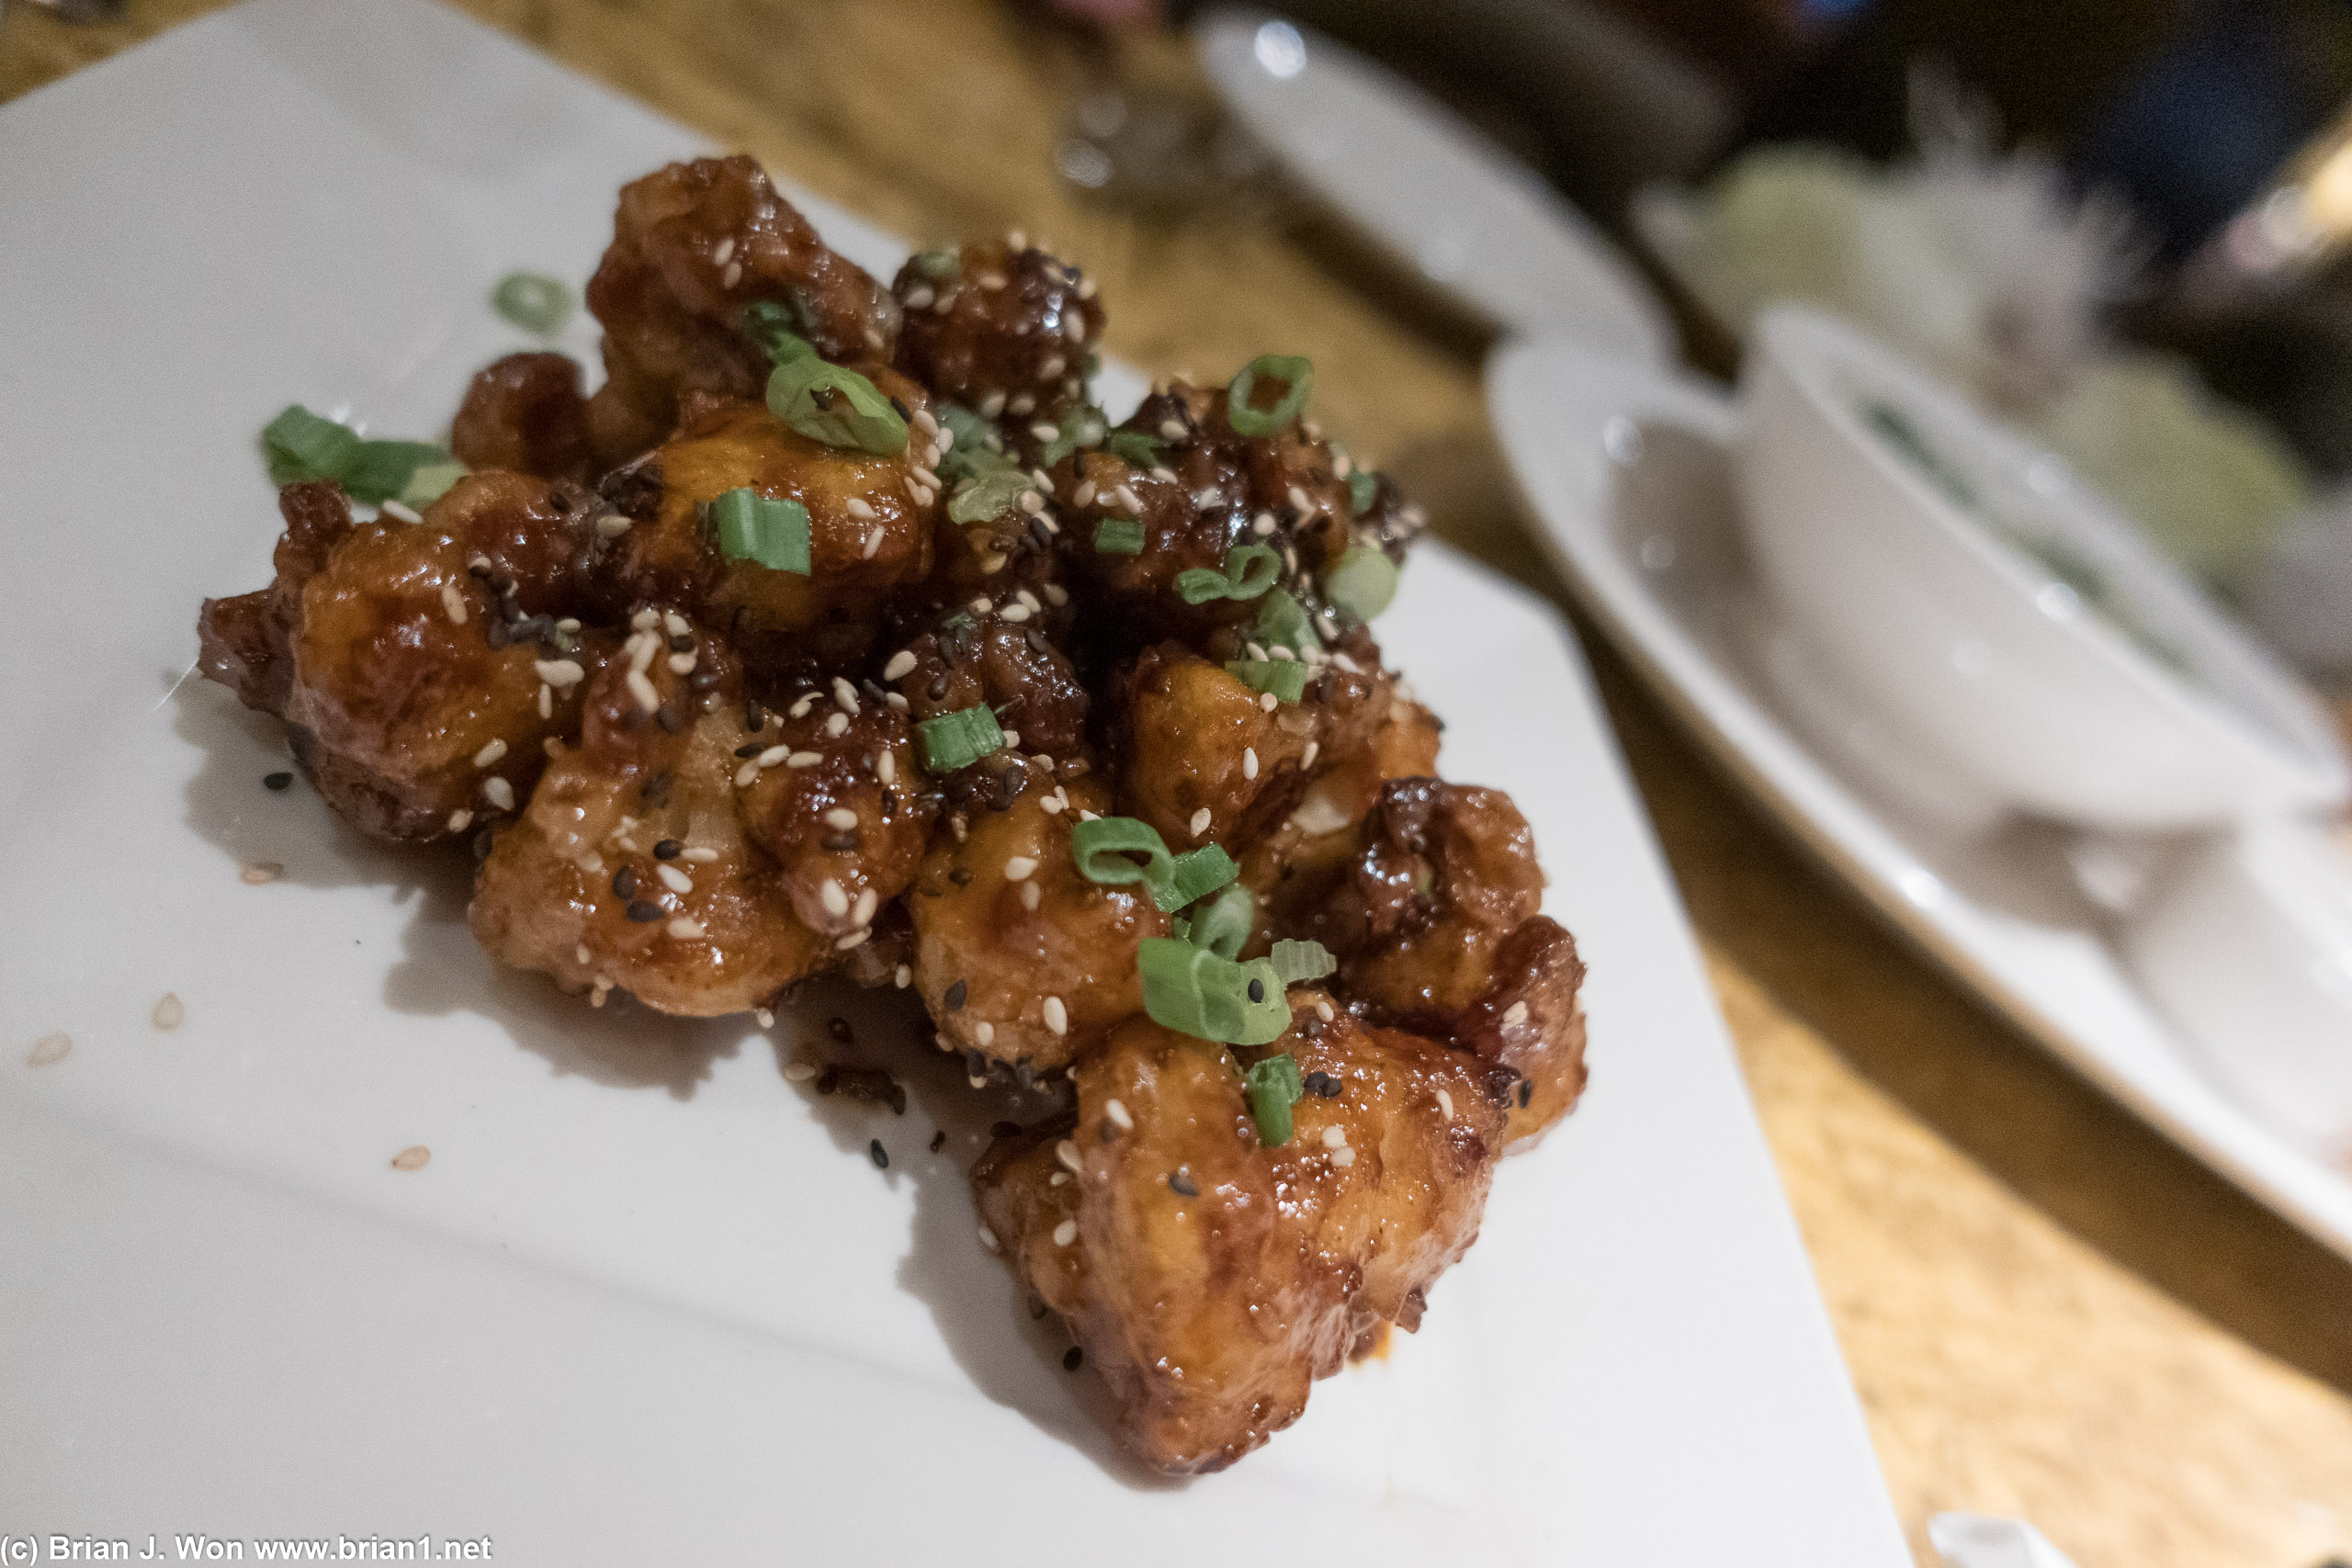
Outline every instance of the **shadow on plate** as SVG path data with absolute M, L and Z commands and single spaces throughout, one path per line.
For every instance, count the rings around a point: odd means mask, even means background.
M 231 694 L 191 676 L 170 692 L 175 732 L 204 758 L 185 791 L 187 824 L 240 867 L 266 854 L 285 865 L 282 880 L 314 888 L 375 887 L 408 914 L 400 953 L 384 974 L 383 1001 L 394 1013 L 435 1017 L 466 1011 L 496 1022 L 519 1047 L 547 1060 L 555 1072 L 624 1089 L 660 1089 L 683 1101 L 758 1032 L 745 1019 L 692 1020 L 662 1015 L 616 993 L 604 1010 L 561 995 L 542 977 L 502 969 L 478 946 L 465 922 L 472 867 L 461 848 L 399 849 L 361 836 L 326 807 L 288 758 L 281 722 L 243 708 Z M 907 1089 L 907 1110 L 818 1092 L 815 1080 L 792 1084 L 808 1121 L 821 1128 L 858 1173 L 912 1187 L 911 1242 L 896 1272 L 899 1286 L 925 1303 L 956 1362 L 982 1393 L 1084 1454 L 1112 1478 L 1138 1490 L 1182 1486 L 1143 1468 L 1113 1438 L 1114 1415 L 1100 1379 L 1063 1368 L 1071 1340 L 1059 1322 L 1024 1296 L 1006 1265 L 981 1246 L 967 1173 L 1000 1120 L 1037 1121 L 1054 1108 L 1046 1091 L 972 1090 L 958 1057 L 937 1052 L 922 1010 L 908 997 L 820 982 L 797 997 L 769 1036 L 780 1074 L 796 1061 L 885 1068 Z M 268 792 L 262 778 L 285 770 L 295 773 L 285 792 Z M 886 1168 L 871 1169 L 876 1145 L 888 1156 Z

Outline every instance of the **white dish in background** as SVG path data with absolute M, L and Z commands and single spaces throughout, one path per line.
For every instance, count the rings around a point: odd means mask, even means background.
M 953 1062 L 903 1045 L 915 1020 L 891 998 L 819 998 L 775 1032 L 588 1008 L 490 964 L 463 926 L 464 868 L 360 842 L 305 788 L 266 792 L 283 739 L 188 671 L 198 597 L 265 582 L 276 525 L 254 433 L 288 400 L 354 410 L 382 434 L 440 430 L 472 368 L 522 341 L 485 308 L 492 280 L 518 265 L 582 279 L 602 250 L 619 183 L 699 145 L 689 134 L 453 14 L 413 0 L 257 0 L 0 108 L 0 232 L 10 237 L 0 367 L 14 392 L 0 446 L 12 486 L 0 530 L 20 592 L 0 799 L 33 838 L 0 874 L 0 1514 L 48 1532 L 492 1536 L 501 1562 L 1031 1562 L 1038 1519 L 1133 1561 L 1907 1563 L 1820 1301 L 1672 891 L 1571 644 L 1550 609 L 1436 547 L 1419 558 L 1382 631 L 1449 727 L 1448 768 L 1518 795 L 1592 970 L 1593 1092 L 1569 1124 L 1499 1172 L 1478 1247 L 1435 1289 L 1423 1332 L 1319 1386 L 1303 1421 L 1229 1472 L 1179 1486 L 1136 1477 L 1000 1261 L 981 1249 L 964 1172 L 1001 1103 L 961 1089 Z M 914 1093 L 904 1120 L 815 1097 L 780 1076 L 778 1052 L 835 1052 L 819 1021 L 836 1007 Z M 797 194 L 823 231 L 869 268 L 894 268 L 902 243 Z M 63 1060 L 32 1067 L 27 1053 L 53 1030 L 73 1037 Z M 166 989 L 187 1012 L 168 1034 L 149 1021 Z M 250 887 L 237 868 L 267 859 L 284 876 Z M 389 1167 L 412 1144 L 433 1151 L 421 1171 Z
M 1743 430 L 1736 459 L 1746 541 L 1760 584 L 1803 650 L 1805 674 L 1779 684 L 1866 714 L 1908 766 L 1879 773 L 1878 785 L 1952 835 L 1982 830 L 2019 810 L 2119 831 L 2213 826 L 2245 813 L 2313 809 L 2340 804 L 2347 787 L 2344 750 L 2320 702 L 2161 558 L 2136 527 L 2069 476 L 2064 463 L 1858 328 L 1812 308 L 1781 305 L 1759 314 L 1742 368 Z
M 1236 117 L 1317 196 L 1397 263 L 1492 327 L 1568 336 L 1656 364 L 1675 358 L 1679 339 L 1670 319 L 1636 270 L 1592 224 L 1526 167 L 1444 107 L 1381 65 L 1296 24 L 1251 10 L 1212 11 L 1194 28 L 1195 51 L 1212 85 Z
M 2025 825 L 1962 847 L 1907 830 L 1799 739 L 1763 685 L 1778 637 L 1745 555 L 1731 468 L 1741 417 L 1722 389 L 1684 376 L 1627 364 L 1567 344 L 1509 343 L 1491 355 L 1486 373 L 1490 412 L 1541 542 L 1591 614 L 1704 743 L 1801 840 L 1954 976 L 2123 1104 L 2325 1245 L 2352 1257 L 2352 1179 L 2287 1134 L 2240 1107 L 2205 1071 L 2194 1053 L 2133 982 L 2101 933 L 2104 918 L 2077 887 L 2059 834 Z M 1866 721 L 1848 739 L 1865 750 L 1874 739 Z
M 2118 944 L 2140 983 L 2181 1026 L 2214 1075 L 2269 1119 L 2341 1161 L 2352 1157 L 2352 867 L 2335 835 L 2298 821 L 2264 821 L 2199 843 L 2162 875 L 2124 920 Z

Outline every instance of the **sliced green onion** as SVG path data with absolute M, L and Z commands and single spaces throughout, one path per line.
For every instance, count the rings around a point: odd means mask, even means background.
M 1305 1093 L 1303 1077 L 1295 1057 L 1287 1052 L 1260 1060 L 1244 1073 L 1244 1088 L 1261 1145 L 1277 1148 L 1290 1142 L 1294 1131 L 1292 1108 Z
M 1004 736 L 992 711 L 983 705 L 925 719 L 915 726 L 924 749 L 925 765 L 934 775 L 956 772 L 1002 748 Z
M 1246 436 L 1275 436 L 1289 427 L 1304 412 L 1312 387 L 1312 365 L 1306 357 L 1268 355 L 1256 357 L 1237 375 L 1228 386 L 1227 421 L 1236 432 Z M 1283 383 L 1286 389 L 1271 409 L 1257 409 L 1253 400 L 1261 379 Z
M 1280 703 L 1295 704 L 1300 700 L 1309 678 L 1309 671 L 1304 663 L 1295 660 L 1245 660 L 1227 662 L 1226 669 L 1259 693 L 1272 693 Z
M 331 480 L 338 483 L 354 501 L 375 506 L 394 499 L 412 505 L 429 503 L 466 471 L 443 448 L 426 443 L 365 440 L 347 427 L 293 404 L 265 426 L 263 443 L 272 481 L 280 485 L 304 480 Z M 413 485 L 423 502 L 410 499 Z
M 1309 616 L 1295 596 L 1278 587 L 1266 592 L 1251 633 L 1251 638 L 1266 648 L 1282 648 L 1300 656 L 1316 642 Z
M 902 454 L 908 445 L 908 425 L 888 400 L 865 376 L 810 355 L 778 362 L 772 373 L 766 389 L 766 404 L 776 416 L 802 434 L 831 446 L 884 456 Z
M 740 487 L 725 492 L 708 503 L 707 514 L 719 553 L 729 561 L 751 561 L 767 569 L 808 576 L 811 573 L 809 513 L 798 500 L 764 497 L 752 489 Z
M 1360 516 L 1371 508 L 1377 494 L 1378 476 L 1372 471 L 1359 468 L 1353 470 L 1347 480 L 1351 515 Z
M 1140 819 L 1120 817 L 1104 817 L 1074 824 L 1070 838 L 1073 860 L 1080 874 L 1100 886 L 1121 886 L 1145 880 L 1156 887 L 1166 884 L 1171 874 L 1173 862 L 1158 832 Z M 1148 858 L 1142 864 L 1128 857 L 1139 854 Z
M 935 416 L 952 434 L 953 441 L 936 467 L 943 479 L 952 483 L 977 474 L 1019 468 L 1011 456 L 1002 450 L 1001 438 L 991 423 L 970 410 L 942 400 L 932 405 Z
M 1108 432 L 1107 419 L 1102 411 L 1090 405 L 1081 405 L 1060 422 L 1056 438 L 1043 448 L 1039 457 L 1039 466 L 1049 468 L 1080 450 L 1102 446 Z
M 1399 582 L 1399 569 L 1378 547 L 1362 545 L 1351 547 L 1324 576 L 1324 595 L 1335 605 L 1358 619 L 1369 622 L 1387 608 L 1395 597 Z
M 1228 884 L 1199 906 L 1190 922 L 1178 934 L 1192 943 L 1228 959 L 1236 958 L 1254 928 L 1256 899 L 1250 887 L 1237 881 Z
M 947 512 L 951 521 L 961 525 L 988 521 L 1001 516 L 1016 506 L 1023 495 L 1035 488 L 1032 477 L 1014 467 L 979 471 L 962 480 L 949 499 Z
M 956 246 L 944 244 L 926 249 L 912 258 L 912 265 L 920 275 L 936 281 L 951 278 L 958 275 L 960 268 L 960 251 Z
M 1145 527 L 1139 519 L 1103 518 L 1098 523 L 1093 538 L 1093 548 L 1100 554 L 1141 555 L 1145 543 Z
M 1318 942 L 1283 939 L 1272 942 L 1270 960 L 1285 986 L 1324 978 L 1336 971 L 1336 961 L 1328 950 Z
M 1171 931 L 1176 939 L 1190 942 L 1193 931 L 1193 923 L 1189 918 L 1179 916 L 1171 919 Z
M 1237 547 L 1228 552 L 1222 572 L 1198 568 L 1187 569 L 1177 575 L 1177 593 L 1188 604 L 1196 604 L 1216 599 L 1248 601 L 1262 595 L 1273 586 L 1281 571 L 1281 558 L 1271 546 L 1254 543 Z
M 1171 912 L 1182 908 L 1233 881 L 1238 874 L 1238 866 L 1221 847 L 1213 843 L 1174 857 L 1165 886 L 1154 886 L 1153 897 L 1162 911 Z
M 1162 444 L 1159 439 L 1142 432 L 1122 431 L 1109 434 L 1103 441 L 1103 449 L 1138 469 L 1147 469 L 1160 466 L 1163 460 Z
M 781 301 L 762 300 L 746 307 L 741 321 L 741 331 L 777 365 L 791 360 L 816 356 L 816 350 L 799 333 L 797 317 L 790 306 Z
M 1165 1027 L 1205 1040 L 1238 1045 L 1266 1044 L 1279 1039 L 1290 1025 L 1290 1010 L 1278 976 L 1265 959 L 1241 964 L 1190 942 L 1170 938 L 1148 938 L 1139 942 L 1137 959 L 1147 1014 Z
M 560 279 L 543 274 L 517 271 L 502 277 L 494 288 L 491 301 L 497 313 L 517 327 L 541 336 L 552 336 L 561 329 L 572 310 L 572 297 L 567 285 Z

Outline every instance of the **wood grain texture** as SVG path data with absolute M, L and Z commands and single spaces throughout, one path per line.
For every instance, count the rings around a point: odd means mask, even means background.
M 2026 1513 L 2086 1568 L 2309 1568 L 2352 1541 L 2352 1270 L 2184 1156 L 1972 1000 L 1889 932 L 1718 775 L 1614 655 L 1580 626 L 1635 776 L 1681 886 L 1906 1528 L 1926 1562 L 1925 1518 L 1947 1507 Z M 1052 241 L 1100 277 L 1111 311 L 1110 351 L 1155 370 L 1217 374 L 1269 348 L 1312 355 L 1320 417 L 1361 454 L 1400 473 L 1454 541 L 1565 604 L 1565 592 L 1521 533 L 1485 429 L 1475 342 L 1400 306 L 1409 299 L 1311 227 L 1277 228 L 1242 209 L 1175 223 L 1139 222 L 1080 198 L 1054 176 L 1050 154 L 1069 106 L 1114 67 L 1162 85 L 1186 81 L 1182 50 L 1164 39 L 1095 50 L 977 0 L 467 0 L 479 17 L 883 223 L 919 239 L 1021 228 Z M 75 28 L 18 0 L 0 18 L 0 98 L 16 96 L 206 10 L 211 0 L 133 0 L 121 22 Z

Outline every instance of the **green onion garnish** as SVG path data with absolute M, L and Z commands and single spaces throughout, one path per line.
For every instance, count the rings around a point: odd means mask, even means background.
M 1300 656 L 1316 642 L 1309 617 L 1295 597 L 1279 587 L 1266 592 L 1251 634 L 1252 639 L 1268 648 L 1282 648 Z
M 1378 475 L 1367 469 L 1356 468 L 1350 474 L 1348 483 L 1351 515 L 1360 516 L 1370 509 L 1376 496 L 1378 484 Z
M 1036 488 L 1031 477 L 1018 468 L 1009 466 L 975 473 L 959 483 L 948 501 L 947 511 L 950 520 L 959 525 L 968 525 L 998 518 L 1015 507 L 1023 494 Z
M 1172 858 L 1165 886 L 1154 885 L 1153 898 L 1163 911 L 1171 912 L 1182 908 L 1233 881 L 1238 874 L 1238 866 L 1219 845 L 1212 843 Z
M 1162 442 L 1143 432 L 1121 431 L 1108 434 L 1103 443 L 1103 449 L 1136 468 L 1146 470 L 1162 464 Z
M 1039 457 L 1039 466 L 1049 468 L 1078 451 L 1102 446 L 1108 432 L 1107 419 L 1101 410 L 1089 405 L 1081 405 L 1060 422 L 1057 437 L 1044 447 Z
M 1335 605 L 1360 620 L 1368 622 L 1380 615 L 1393 601 L 1399 583 L 1399 569 L 1378 547 L 1361 545 L 1351 547 L 1324 576 L 1324 595 Z
M 726 491 L 708 503 L 707 514 L 719 553 L 729 561 L 751 561 L 768 569 L 805 576 L 811 575 L 810 519 L 805 505 L 796 499 L 764 497 L 750 488 L 738 488 Z
M 927 249 L 912 258 L 912 265 L 920 275 L 936 281 L 956 276 L 960 269 L 960 251 L 956 246 L 944 244 Z
M 261 433 L 271 480 L 277 484 L 322 479 L 337 482 L 355 502 L 374 505 L 395 500 L 412 507 L 431 504 L 466 471 L 443 448 L 425 443 L 365 440 L 347 427 L 293 404 L 270 422 Z
M 1285 986 L 1324 978 L 1336 971 L 1336 961 L 1328 950 L 1318 942 L 1283 939 L 1273 942 L 1270 960 Z
M 1196 604 L 1216 599 L 1246 601 L 1259 597 L 1273 586 L 1281 571 L 1281 558 L 1272 547 L 1260 543 L 1236 547 L 1228 552 L 1222 572 L 1200 568 L 1187 569 L 1177 575 L 1177 592 L 1188 604 Z
M 1272 436 L 1279 434 L 1303 413 L 1312 385 L 1312 365 L 1306 357 L 1268 355 L 1256 357 L 1237 375 L 1228 386 L 1227 419 L 1234 431 L 1245 436 Z M 1272 408 L 1261 410 L 1253 405 L 1254 395 L 1261 379 L 1283 383 L 1286 389 Z
M 1290 1010 L 1279 977 L 1266 959 L 1241 964 L 1191 942 L 1170 938 L 1144 938 L 1136 955 L 1147 1014 L 1165 1027 L 1205 1040 L 1244 1045 L 1271 1043 L 1289 1029 Z
M 815 348 L 798 333 L 798 321 L 791 307 L 781 301 L 762 300 L 746 307 L 741 321 L 741 331 L 777 365 L 790 360 L 816 356 Z
M 1300 700 L 1309 678 L 1309 671 L 1303 662 L 1294 660 L 1244 660 L 1227 662 L 1228 671 L 1260 693 L 1272 693 L 1280 703 L 1295 704 Z
M 542 274 L 516 271 L 498 280 L 491 299 L 497 313 L 517 327 L 541 336 L 552 336 L 561 329 L 572 310 L 572 299 L 568 286 L 558 278 Z
M 773 370 L 766 389 L 766 404 L 776 416 L 802 434 L 831 446 L 888 457 L 904 452 L 908 443 L 908 425 L 885 395 L 864 375 L 808 355 L 781 361 Z
M 952 443 L 936 468 L 943 479 L 952 483 L 982 472 L 1015 468 L 1019 466 L 1002 450 L 1001 438 L 990 422 L 972 411 L 944 400 L 933 404 L 933 413 L 953 436 Z
M 1276 1148 L 1288 1143 L 1293 1135 L 1292 1108 L 1304 1095 L 1304 1079 L 1294 1056 L 1286 1052 L 1258 1061 L 1244 1075 L 1244 1087 L 1261 1145 Z
M 1077 823 L 1070 831 L 1073 859 L 1080 874 L 1100 886 L 1120 886 L 1146 880 L 1155 888 L 1167 885 L 1172 874 L 1173 860 L 1157 831 L 1140 819 L 1120 817 L 1104 817 Z M 1139 854 L 1148 858 L 1142 864 L 1128 857 Z
M 1004 736 L 992 711 L 985 705 L 976 705 L 922 721 L 916 727 L 923 747 L 927 770 L 937 775 L 957 771 L 1002 748 Z
M 1097 553 L 1129 555 L 1141 555 L 1145 542 L 1145 530 L 1141 520 L 1105 518 L 1098 522 L 1093 539 L 1093 547 Z
M 1189 923 L 1177 932 L 1180 937 L 1227 959 L 1236 958 L 1250 936 L 1255 922 L 1255 897 L 1248 886 L 1237 881 L 1228 884 L 1199 906 Z

